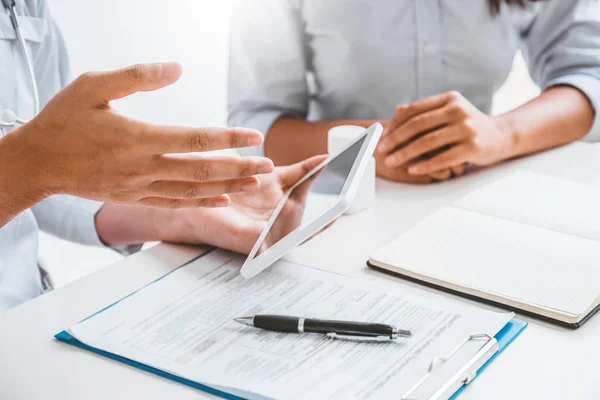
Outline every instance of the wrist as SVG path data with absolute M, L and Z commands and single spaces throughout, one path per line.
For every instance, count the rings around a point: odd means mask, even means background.
M 0 139 L 0 182 L 1 192 L 9 198 L 2 198 L 2 204 L 12 203 L 24 210 L 38 203 L 48 197 L 51 193 L 41 172 L 44 168 L 36 156 L 35 152 L 31 151 L 24 138 L 25 125 L 17 129 Z
M 194 230 L 193 221 L 197 221 L 197 215 L 192 215 L 193 212 L 199 213 L 197 209 L 183 209 L 179 210 L 157 210 L 154 221 L 157 236 L 160 241 L 176 243 L 196 243 Z
M 518 131 L 512 122 L 511 118 L 506 114 L 492 117 L 501 135 L 501 145 L 499 150 L 499 154 L 502 160 L 513 158 L 520 155 L 519 144 L 519 133 Z
M 6 138 L 12 140 L 18 152 L 18 158 L 15 162 L 20 164 L 20 168 L 25 171 L 29 185 L 37 190 L 43 192 L 47 198 L 48 195 L 61 193 L 57 184 L 56 165 L 52 165 L 52 154 L 48 154 L 38 142 L 38 137 L 43 135 L 47 132 L 39 132 L 43 129 L 36 125 L 35 119 L 12 131 Z
M 143 207 L 130 206 L 118 204 L 106 203 L 100 208 L 95 217 L 95 223 L 96 231 L 100 240 L 107 246 L 116 246 L 131 245 L 160 240 L 154 214 L 163 210 Z

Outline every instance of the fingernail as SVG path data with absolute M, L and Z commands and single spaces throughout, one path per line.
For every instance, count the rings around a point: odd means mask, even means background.
M 385 140 L 380 142 L 377 148 L 378 153 L 383 153 L 388 150 L 387 149 L 389 144 L 389 141 Z
M 182 66 L 178 63 L 164 63 L 158 64 L 157 71 L 157 80 L 169 79 L 181 76 L 182 72 Z
M 263 136 L 260 132 L 256 131 L 249 131 L 249 133 L 247 139 L 247 145 L 250 147 L 258 146 L 262 144 L 263 142 Z
M 216 207 L 225 207 L 229 206 L 229 199 L 225 198 L 220 198 L 222 199 L 217 200 L 215 204 Z
M 420 172 L 420 168 L 417 166 L 413 166 L 408 169 L 409 174 L 413 174 L 413 175 L 421 173 Z
M 263 162 L 258 166 L 257 171 L 260 174 L 267 174 L 273 172 L 274 168 L 272 161 L 268 160 Z
M 263 135 L 253 135 L 248 138 L 248 146 L 252 147 L 261 145 L 263 141 L 262 136 Z
M 259 188 L 260 184 L 258 181 L 254 180 L 250 180 L 243 183 L 242 187 L 242 191 L 250 191 L 255 190 Z
M 393 167 L 397 165 L 398 164 L 398 160 L 397 156 L 393 155 L 386 158 L 385 163 L 388 167 Z

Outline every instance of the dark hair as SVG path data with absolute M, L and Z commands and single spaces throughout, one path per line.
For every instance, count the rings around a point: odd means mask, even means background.
M 503 0 L 489 0 L 489 3 L 490 9 L 493 15 L 495 15 L 499 13 L 500 12 L 501 4 Z M 504 0 L 505 3 L 512 5 L 516 4 L 522 7 L 525 7 L 526 0 Z M 540 1 L 538 0 L 528 0 L 531 1 Z

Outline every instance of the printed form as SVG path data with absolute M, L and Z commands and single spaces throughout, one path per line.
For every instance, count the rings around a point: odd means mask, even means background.
M 239 255 L 217 250 L 202 257 L 162 278 L 96 315 L 70 328 L 69 333 L 83 343 L 210 387 L 249 399 L 285 399 L 308 398 L 331 399 L 359 399 L 399 398 L 425 375 L 433 357 L 446 355 L 471 334 L 485 333 L 493 336 L 505 326 L 514 314 L 492 312 L 422 290 L 401 285 L 375 283 L 351 278 L 282 260 L 250 281 L 238 274 L 244 259 Z M 238 324 L 232 318 L 256 314 L 277 314 L 330 319 L 387 323 L 412 331 L 412 337 L 389 342 L 366 343 L 331 339 L 318 334 L 288 334 L 264 331 Z M 415 398 L 424 398 L 472 358 L 483 344 L 474 341 L 457 353 L 415 394 Z

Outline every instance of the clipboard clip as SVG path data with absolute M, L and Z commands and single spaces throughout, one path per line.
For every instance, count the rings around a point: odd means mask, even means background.
M 401 397 L 401 400 L 418 400 L 411 397 L 434 373 L 439 367 L 449 360 L 463 348 L 468 343 L 472 341 L 485 341 L 475 357 L 469 364 L 474 362 L 485 353 L 487 353 L 486 349 L 491 345 L 497 346 L 497 342 L 495 338 L 487 334 L 472 334 L 461 342 L 451 351 L 445 357 L 436 357 L 431 361 L 426 374 Z M 463 385 L 469 384 L 476 376 L 476 370 L 474 371 L 466 371 L 460 374 L 460 384 Z

